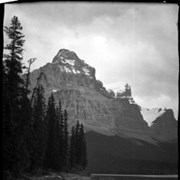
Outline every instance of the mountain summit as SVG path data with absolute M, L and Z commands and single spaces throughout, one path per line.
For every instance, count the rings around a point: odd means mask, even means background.
M 68 49 L 60 49 L 56 56 L 54 57 L 52 63 L 57 63 L 55 62 L 60 61 L 64 59 L 75 60 L 80 60 L 78 56 L 77 56 L 75 52 L 67 50 Z
M 89 78 L 94 79 L 95 77 L 95 69 L 90 66 L 83 61 L 85 60 L 82 60 L 77 56 L 75 52 L 67 50 L 68 49 L 61 49 L 53 59 L 52 63 L 57 65 L 61 70 L 61 71 L 65 71 L 66 73 L 77 74 L 75 75 L 79 74 L 83 75 L 83 74 L 88 76 Z

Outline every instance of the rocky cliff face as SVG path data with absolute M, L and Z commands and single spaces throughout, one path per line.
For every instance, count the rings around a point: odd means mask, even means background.
M 128 99 L 115 98 L 112 93 L 107 91 L 104 86 L 102 82 L 96 79 L 95 74 L 95 69 L 87 64 L 81 59 L 73 52 L 66 49 L 61 49 L 53 59 L 52 63 L 49 63 L 42 67 L 38 69 L 33 71 L 30 75 L 30 88 L 31 90 L 35 87 L 38 77 L 40 77 L 40 83 L 45 87 L 45 93 L 47 97 L 52 93 L 53 93 L 56 100 L 57 101 L 61 100 L 62 107 L 67 109 L 69 120 L 69 125 L 75 124 L 76 120 L 78 120 L 85 125 L 87 131 L 92 130 L 99 133 L 111 136 L 116 135 L 127 138 L 130 137 L 135 139 L 139 139 L 153 143 L 157 143 L 155 139 L 159 137 L 162 139 L 163 135 L 159 136 L 156 136 L 158 130 L 157 130 L 160 125 L 154 125 L 150 129 L 144 119 L 137 104 L 131 104 Z M 166 119 L 168 120 L 168 116 Z
M 152 122 L 152 124 L 151 128 L 153 132 L 155 132 L 156 135 L 160 138 L 167 140 L 172 140 L 177 138 L 177 124 L 178 126 L 177 122 L 174 117 L 174 113 L 173 113 L 172 109 L 167 109 L 169 110 L 165 110 L 165 112 L 155 119 L 156 120 Z

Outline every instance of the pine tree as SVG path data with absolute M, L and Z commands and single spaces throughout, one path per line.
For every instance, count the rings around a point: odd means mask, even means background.
M 34 99 L 33 110 L 32 116 L 33 124 L 33 143 L 31 163 L 31 169 L 37 170 L 42 169 L 43 165 L 44 155 L 45 157 L 46 143 L 46 138 L 45 119 L 45 111 L 46 106 L 44 94 L 44 89 L 42 85 L 39 85 L 36 91 Z
M 69 146 L 68 139 L 68 125 L 67 123 L 68 119 L 68 115 L 66 110 L 62 111 L 61 102 L 62 101 L 59 101 L 59 105 L 56 109 L 57 119 L 57 132 L 58 142 L 57 147 L 59 147 L 58 155 L 59 161 L 59 170 L 64 170 L 65 172 L 68 168 L 68 151 Z
M 46 119 L 48 127 L 47 126 L 48 133 L 47 142 L 47 146 L 45 158 L 45 168 L 47 169 L 58 170 L 59 164 L 58 159 L 59 161 L 59 150 L 58 133 L 58 123 L 55 105 L 55 101 L 53 95 L 52 93 L 48 100 L 48 106 L 46 115 Z
M 6 53 L 4 54 L 3 71 L 3 92 L 5 93 L 3 97 L 4 102 L 3 103 L 3 153 L 4 159 L 3 159 L 5 166 L 5 171 L 10 171 L 16 173 L 18 173 L 25 169 L 29 166 L 29 151 L 27 143 L 27 137 L 29 136 L 29 132 L 28 127 L 31 115 L 31 109 L 29 105 L 29 101 L 25 93 L 25 89 L 24 82 L 21 76 L 23 68 L 22 62 L 23 56 L 22 57 L 23 49 L 23 45 L 25 41 L 24 38 L 25 37 L 22 33 L 22 27 L 20 22 L 16 16 L 14 16 L 11 21 L 10 27 L 5 26 L 4 30 L 11 42 L 5 46 Z
M 54 138 L 53 140 L 54 134 L 53 135 L 54 131 L 53 133 L 54 126 L 53 128 L 54 124 L 55 112 L 55 104 L 54 99 L 52 95 L 52 93 L 48 100 L 48 105 L 46 115 L 47 126 L 48 130 L 47 145 L 46 153 L 45 158 L 46 158 L 45 161 L 45 167 L 47 168 L 51 168 L 53 163 L 53 148 L 54 142 L 53 144 Z
M 63 115 L 64 119 L 63 117 L 64 122 L 63 125 L 64 123 L 63 128 L 63 159 L 64 169 L 67 169 L 68 161 L 68 125 L 67 123 L 68 119 L 68 115 L 66 110 L 64 110 L 64 117 Z
M 79 151 L 80 155 L 80 165 L 84 170 L 87 165 L 87 153 L 86 142 L 84 130 L 83 125 L 82 123 L 80 126 L 79 134 L 80 152 Z
M 80 126 L 79 121 L 77 121 L 75 129 L 75 165 L 78 166 L 79 166 L 80 162 L 80 145 L 79 136 L 79 132 Z
M 57 128 L 58 126 L 57 131 L 58 129 L 57 135 L 58 151 L 58 155 L 57 160 L 58 158 L 58 169 L 61 170 L 63 165 L 62 160 L 63 162 L 63 152 L 62 154 L 63 150 L 63 143 L 62 128 L 62 117 L 63 119 L 62 114 L 61 101 L 60 100 L 57 108 L 56 108 L 57 124 Z
M 70 139 L 69 152 L 69 163 L 70 169 L 74 168 L 75 166 L 75 158 L 76 154 L 75 147 L 75 133 L 74 126 L 72 126 Z
M 22 95 L 22 85 L 24 85 L 24 83 L 20 75 L 22 74 L 23 67 L 25 67 L 22 64 L 23 55 L 22 57 L 23 49 L 23 45 L 25 41 L 24 38 L 25 37 L 22 33 L 22 27 L 20 22 L 18 19 L 18 17 L 14 16 L 11 21 L 10 27 L 5 26 L 4 30 L 10 40 L 10 43 L 5 46 L 5 50 L 9 51 L 9 53 L 8 54 L 4 54 L 5 67 L 5 71 L 7 75 L 7 89 L 12 102 L 14 102 L 15 109 L 17 109 L 17 107 L 15 105 L 19 102 L 18 100 L 19 98 L 18 97 Z
M 3 65 L 3 102 L 3 142 L 2 140 L 3 144 L 3 164 L 4 172 L 12 171 L 13 167 L 14 163 L 15 165 L 14 159 L 15 155 L 16 155 L 14 151 L 12 151 L 13 147 L 14 135 L 13 137 L 14 133 L 13 134 L 14 130 L 15 124 L 13 121 L 12 114 L 12 108 L 10 102 L 10 100 L 7 89 L 8 84 L 7 83 L 7 75 L 5 71 L 5 67 L 3 62 Z
M 70 150 L 69 148 L 70 156 L 69 160 L 70 162 L 70 167 L 71 169 L 76 168 L 74 169 L 80 170 L 85 169 L 87 165 L 87 151 L 85 135 L 84 131 L 83 124 L 79 124 L 79 122 L 78 120 L 75 127 L 72 127 L 72 130 L 70 140 Z

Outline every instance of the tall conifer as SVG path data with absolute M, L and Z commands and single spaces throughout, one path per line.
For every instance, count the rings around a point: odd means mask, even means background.
M 64 111 L 64 116 L 63 120 L 64 119 L 63 134 L 63 157 L 64 157 L 63 159 L 64 167 L 66 170 L 68 163 L 68 123 L 67 125 L 68 121 L 68 115 L 66 109 Z
M 33 115 L 32 113 L 33 119 L 32 118 L 33 126 L 33 145 L 32 156 L 31 161 L 32 159 L 32 164 L 31 168 L 37 170 L 42 168 L 45 154 L 46 146 L 46 138 L 45 119 L 45 109 L 46 107 L 44 93 L 44 89 L 42 85 L 39 85 L 36 91 L 34 99 L 33 110 Z
M 84 170 L 87 165 L 87 153 L 86 142 L 84 130 L 83 124 L 81 124 L 80 127 L 79 134 L 80 152 L 79 151 L 80 155 L 80 165 Z
M 58 151 L 58 158 L 57 156 L 58 162 L 58 169 L 61 170 L 62 170 L 63 162 L 62 164 L 63 158 L 63 152 L 62 154 L 63 148 L 63 144 L 62 129 L 62 112 L 61 105 L 61 101 L 59 101 L 59 103 L 56 109 L 57 123 L 57 135 Z
M 79 132 L 80 126 L 79 121 L 77 121 L 75 129 L 75 162 L 76 166 L 79 166 L 80 160 L 80 145 L 79 136 Z
M 59 170 L 59 150 L 58 133 L 59 129 L 58 126 L 58 122 L 55 105 L 55 101 L 53 95 L 52 93 L 48 100 L 48 106 L 46 115 L 47 127 L 48 133 L 47 142 L 47 146 L 45 158 L 45 166 L 47 169 L 58 170 Z
M 23 69 L 22 61 L 23 57 L 22 55 L 23 51 L 23 45 L 25 41 L 24 38 L 25 37 L 22 32 L 22 27 L 18 17 L 14 16 L 12 19 L 9 27 L 5 26 L 4 30 L 10 41 L 10 43 L 5 46 L 5 50 L 3 66 L 3 85 L 4 83 L 3 92 L 5 93 L 3 99 L 4 100 L 3 105 L 3 154 L 4 158 L 3 159 L 5 166 L 5 171 L 12 171 L 18 173 L 26 169 L 29 165 L 29 151 L 27 141 L 28 133 L 29 133 L 28 129 L 28 125 L 31 118 L 31 110 L 29 105 L 29 101 L 25 93 L 25 88 L 23 80 L 21 76 Z
M 74 126 L 72 126 L 70 139 L 69 150 L 69 163 L 70 169 L 71 169 L 75 167 L 75 159 L 76 155 L 75 142 L 75 131 Z
M 47 128 L 48 133 L 47 142 L 47 146 L 45 158 L 45 166 L 47 169 L 51 169 L 53 167 L 54 161 L 54 134 L 55 118 L 56 118 L 55 113 L 55 103 L 53 95 L 51 93 L 51 95 L 48 100 L 48 105 L 46 114 Z

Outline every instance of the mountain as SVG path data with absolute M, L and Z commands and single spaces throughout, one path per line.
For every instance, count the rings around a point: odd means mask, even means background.
M 37 78 L 41 75 L 40 82 L 45 88 L 45 93 L 47 97 L 52 93 L 54 94 L 56 101 L 61 100 L 63 107 L 67 109 L 68 112 L 70 125 L 75 124 L 75 121 L 78 120 L 83 123 L 87 131 L 91 130 L 107 135 L 116 135 L 126 137 L 130 137 L 147 141 L 152 143 L 156 143 L 155 139 L 157 138 L 156 131 L 152 130 L 148 126 L 147 122 L 143 118 L 140 108 L 136 103 L 132 103 L 131 93 L 126 95 L 120 96 L 115 97 L 112 92 L 108 92 L 101 81 L 97 80 L 95 76 L 95 69 L 87 64 L 81 59 L 77 56 L 75 52 L 65 49 L 61 49 L 53 59 L 51 63 L 49 63 L 42 67 L 38 69 L 33 71 L 30 75 L 30 88 L 31 90 L 36 86 Z
M 111 91 L 107 91 L 102 82 L 96 79 L 95 73 L 96 73 L 95 69 L 89 65 L 83 60 L 78 57 L 75 52 L 65 49 L 61 49 L 53 59 L 52 63 L 48 63 L 44 66 L 31 72 L 30 77 L 30 90 L 32 91 L 37 84 L 37 82 L 43 85 L 46 97 L 49 97 L 52 92 L 57 102 L 61 99 L 62 108 L 66 108 L 68 115 L 69 127 L 75 124 L 77 120 L 84 124 L 86 132 L 88 148 L 89 160 L 90 161 L 89 168 L 90 172 L 93 169 L 91 165 L 92 163 L 98 170 L 100 162 L 106 164 L 110 161 L 106 157 L 114 159 L 113 161 L 125 159 L 129 161 L 131 156 L 140 157 L 144 152 L 143 161 L 148 160 L 149 153 L 152 151 L 152 156 L 155 154 L 157 158 L 149 158 L 161 162 L 162 159 L 169 162 L 177 158 L 177 152 L 175 151 L 171 152 L 171 149 L 167 148 L 166 145 L 176 147 L 177 134 L 173 132 L 177 131 L 177 121 L 172 116 L 173 114 L 168 112 L 171 110 L 164 111 L 161 116 L 154 116 L 154 120 L 153 125 L 149 127 L 143 116 L 142 108 L 134 102 L 131 92 L 130 86 L 126 85 L 125 89 L 126 90 L 116 95 Z M 97 162 L 95 161 L 98 159 L 96 150 L 101 151 L 102 159 Z M 167 158 L 167 155 L 173 154 L 171 158 Z M 113 166 L 118 166 L 118 164 L 112 162 Z M 113 151 L 115 148 L 117 152 L 114 155 Z M 135 153 L 130 156 L 134 149 Z M 110 142 L 110 147 L 106 142 Z M 98 150 L 98 146 L 102 150 Z M 131 151 L 128 147 L 132 147 Z M 103 147 L 109 150 L 102 149 Z M 135 158 L 136 162 L 139 159 Z
M 167 111 L 166 109 L 164 113 L 163 113 L 155 119 L 152 123 L 151 127 L 152 131 L 154 131 L 157 135 L 157 136 L 167 140 L 171 140 L 176 139 L 178 134 L 177 129 L 178 124 L 175 118 L 174 119 L 174 114 L 172 110 L 173 109 L 168 109 Z
M 148 121 L 150 123 L 148 124 L 152 132 L 153 131 L 156 135 L 156 137 L 162 141 L 170 141 L 176 139 L 177 139 L 178 133 L 177 131 L 178 123 L 174 116 L 173 110 L 164 108 L 165 109 L 159 108 L 151 108 L 153 109 L 145 108 L 141 108 L 141 113 L 143 116 L 144 120 Z

